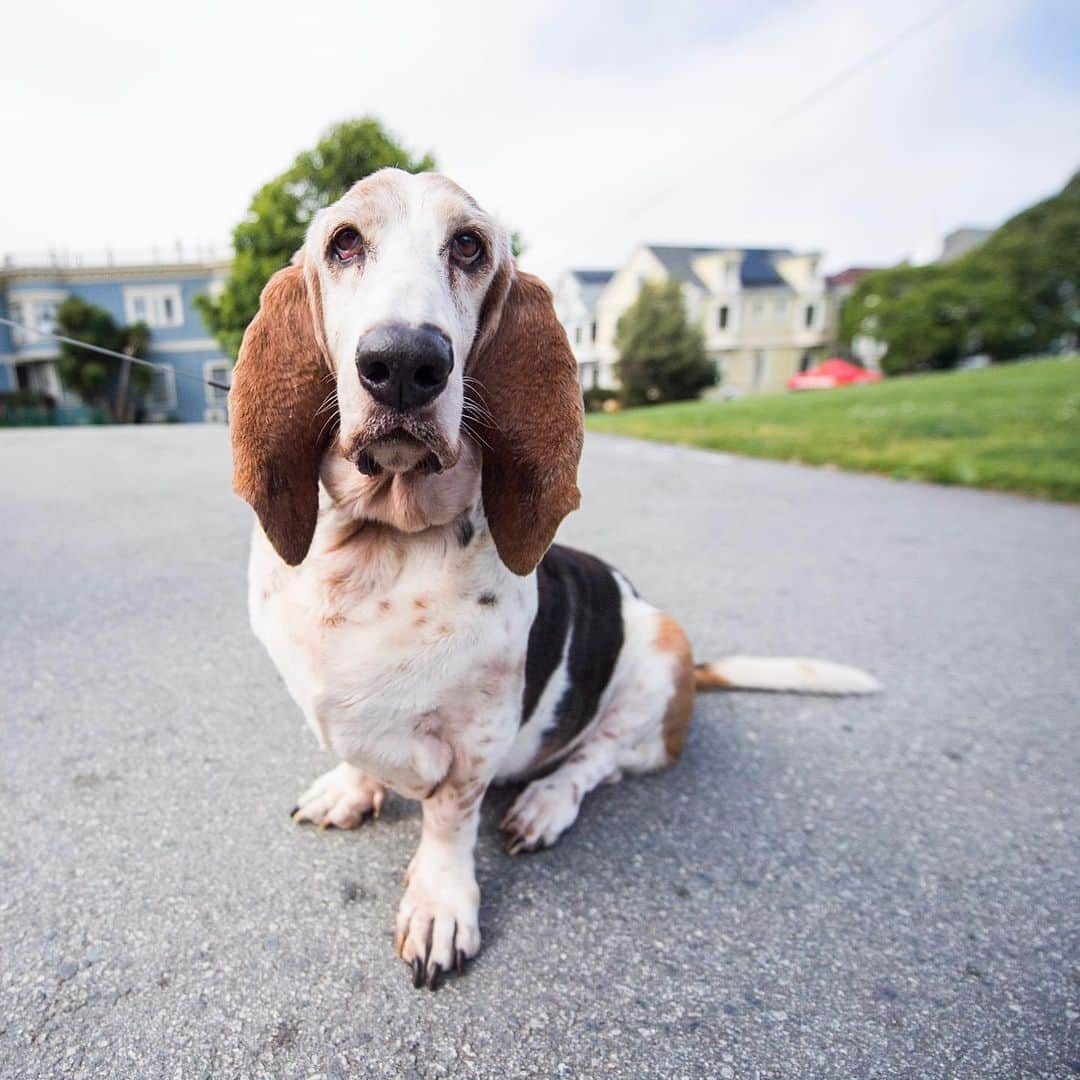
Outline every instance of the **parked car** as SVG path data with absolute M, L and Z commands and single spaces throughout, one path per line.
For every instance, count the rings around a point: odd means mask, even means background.
M 816 390 L 831 389 L 842 386 L 879 382 L 882 378 L 881 373 L 868 370 L 850 362 L 834 357 L 826 360 L 819 365 L 790 377 L 787 382 L 788 390 Z

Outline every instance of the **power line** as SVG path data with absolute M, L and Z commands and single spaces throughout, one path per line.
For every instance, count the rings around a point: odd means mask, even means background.
M 801 98 L 787 106 L 762 126 L 773 129 L 787 122 L 793 117 L 870 67 L 882 60 L 907 41 L 965 4 L 969 0 L 948 0 L 931 12 L 900 31 L 875 49 L 856 60 L 846 68 L 811 90 Z M 631 220 L 677 191 L 685 181 L 681 178 L 629 211 L 625 220 Z
M 192 380 L 219 390 L 229 391 L 229 386 L 178 369 L 172 365 L 157 363 L 65 336 L 42 330 L 4 317 L 0 317 L 1 324 L 88 351 L 162 371 L 172 371 L 174 375 Z

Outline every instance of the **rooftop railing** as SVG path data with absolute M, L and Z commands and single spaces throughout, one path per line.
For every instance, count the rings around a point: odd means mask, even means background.
M 43 269 L 66 270 L 99 269 L 215 263 L 229 261 L 233 257 L 231 248 L 220 245 L 186 245 L 179 242 L 171 245 L 163 245 L 137 251 L 107 248 L 99 251 L 77 252 L 56 249 L 34 252 L 17 252 L 4 255 L 0 267 L 4 270 L 34 270 Z

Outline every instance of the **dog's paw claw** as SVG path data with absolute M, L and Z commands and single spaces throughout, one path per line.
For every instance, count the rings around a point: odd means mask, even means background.
M 480 947 L 480 934 L 477 920 L 479 893 L 474 880 L 433 880 L 428 888 L 422 888 L 419 883 L 421 875 L 414 872 L 413 882 L 403 898 L 398 913 L 395 940 L 396 951 L 409 966 L 414 987 L 435 990 L 446 974 L 451 972 L 462 973 L 467 959 L 476 955 Z
M 505 834 L 505 851 L 511 855 L 537 851 L 550 846 L 573 824 L 579 811 L 582 794 L 577 784 L 560 778 L 557 773 L 550 777 L 532 782 L 521 792 L 500 823 L 500 828 Z
M 291 819 L 298 824 L 309 822 L 318 826 L 321 831 L 332 826 L 339 829 L 352 829 L 358 827 L 372 812 L 377 816 L 385 801 L 386 791 L 382 785 L 346 763 L 342 764 L 319 778 L 304 794 L 290 815 Z

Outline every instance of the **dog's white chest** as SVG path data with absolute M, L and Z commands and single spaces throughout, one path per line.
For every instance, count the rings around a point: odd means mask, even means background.
M 366 527 L 344 542 L 318 531 L 309 557 L 298 567 L 283 565 L 257 527 L 253 538 L 249 577 L 251 623 L 323 746 L 404 794 L 421 797 L 446 775 L 455 754 L 474 751 L 478 739 L 494 748 L 513 736 L 518 720 L 526 643 L 536 604 L 535 579 L 516 578 L 503 567 L 485 530 L 464 542 L 454 525 L 412 536 L 391 535 L 377 527 Z

